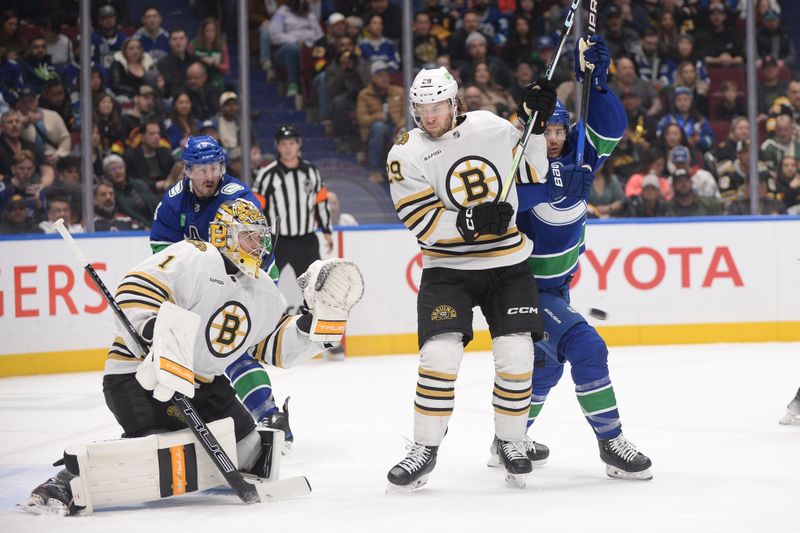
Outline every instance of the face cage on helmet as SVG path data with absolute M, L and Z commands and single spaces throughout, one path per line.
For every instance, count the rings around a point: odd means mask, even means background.
M 271 239 L 269 229 L 266 225 L 254 224 L 245 224 L 237 222 L 229 223 L 230 241 L 230 246 L 236 251 L 241 254 L 245 254 L 262 259 L 267 253 Z M 241 245 L 243 240 L 253 241 L 254 246 L 250 246 L 250 251 L 245 251 Z
M 440 102 L 433 102 L 421 104 L 418 104 L 412 101 L 410 104 L 410 109 L 412 117 L 415 123 L 421 130 L 426 131 L 421 122 L 421 118 L 417 112 L 417 105 L 423 105 L 436 104 Z M 451 123 L 451 128 L 455 127 L 458 111 L 458 103 L 457 98 L 450 98 L 446 100 L 450 102 L 452 120 Z
M 267 254 L 271 239 L 269 227 L 266 223 L 262 224 L 247 224 L 236 222 L 225 222 L 217 220 L 210 223 L 210 240 L 213 245 L 219 248 L 220 252 L 242 272 L 252 278 L 257 278 L 262 261 Z M 246 251 L 242 246 L 244 242 L 251 243 L 248 239 L 252 239 L 252 234 L 256 237 Z
M 213 173 L 214 176 L 218 175 L 221 177 L 225 175 L 226 168 L 224 160 L 211 163 L 198 164 L 188 163 L 184 163 L 184 174 L 187 178 L 191 179 L 194 171 L 209 173 Z M 195 176 L 199 178 L 204 178 L 207 176 Z

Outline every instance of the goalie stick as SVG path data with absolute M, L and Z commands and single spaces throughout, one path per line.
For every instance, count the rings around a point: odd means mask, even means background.
M 189 428 L 205 450 L 237 496 L 246 504 L 259 503 L 308 494 L 312 491 L 308 480 L 303 476 L 267 483 L 254 476 L 245 476 L 238 470 L 196 410 L 190 399 L 181 394 L 176 393 L 171 399 L 172 405 L 183 413 Z M 128 319 L 106 286 L 64 225 L 63 218 L 55 222 L 54 226 L 99 290 L 120 322 L 136 343 L 141 352 L 146 355 L 150 350 Z
M 502 191 L 498 198 L 500 202 L 505 201 L 515 180 L 514 179 L 519 167 L 523 155 L 531 134 L 532 128 L 538 117 L 538 109 L 529 119 L 523 134 L 518 142 L 517 148 L 508 173 L 504 182 Z M 569 11 L 565 18 L 564 23 L 557 48 L 547 67 L 545 76 L 548 80 L 552 79 L 553 72 L 559 60 L 568 35 L 574 23 L 574 18 L 582 0 L 573 0 L 570 6 Z M 595 2 L 598 0 L 589 0 Z

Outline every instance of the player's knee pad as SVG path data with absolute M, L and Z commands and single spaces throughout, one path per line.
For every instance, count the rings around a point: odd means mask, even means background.
M 94 508 L 146 502 L 196 491 L 200 491 L 226 484 L 225 479 L 211 459 L 189 429 L 144 437 L 87 443 L 70 446 L 64 451 L 64 463 L 68 471 L 77 477 L 70 481 L 75 505 L 85 508 L 85 512 L 91 512 Z M 209 423 L 208 427 L 233 463 L 230 467 L 235 468 L 237 463 L 237 448 L 233 421 L 230 417 Z
M 462 334 L 458 332 L 450 332 L 436 335 L 426 340 L 420 349 L 420 368 L 453 375 L 457 375 L 464 352 L 464 348 L 462 340 Z
M 532 337 L 529 333 L 515 333 L 497 337 L 492 340 L 492 349 L 497 373 L 518 374 L 531 372 L 533 365 L 533 359 L 532 355 L 534 349 Z
M 570 362 L 572 374 L 576 384 L 590 382 L 608 375 L 608 350 L 606 344 L 594 328 L 586 323 L 580 323 L 571 328 L 564 336 L 559 346 L 559 352 Z

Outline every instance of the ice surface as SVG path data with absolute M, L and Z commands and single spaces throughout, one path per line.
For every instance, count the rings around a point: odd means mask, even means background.
M 502 471 L 485 466 L 492 434 L 492 363 L 490 354 L 466 354 L 456 386 L 456 409 L 428 486 L 409 496 L 385 496 L 387 470 L 405 455 L 403 436 L 412 436 L 412 408 L 417 362 L 414 356 L 350 358 L 343 362 L 316 361 L 290 371 L 270 370 L 279 400 L 291 394 L 291 419 L 296 441 L 282 468 L 283 476 L 305 474 L 315 490 L 308 498 L 246 507 L 231 494 L 191 495 L 123 509 L 99 510 L 90 517 L 64 519 L 21 515 L 13 506 L 56 469 L 49 466 L 67 443 L 118 436 L 121 431 L 103 403 L 100 373 L 1 379 L 0 388 L 0 529 L 3 533 L 52 531 L 111 532 L 283 532 L 290 533 L 416 531 L 436 532 L 552 531 L 677 532 L 800 532 L 800 427 L 777 425 L 800 383 L 800 343 L 612 348 L 611 371 L 626 436 L 653 459 L 653 482 L 611 480 L 605 476 L 594 438 L 574 397 L 568 371 L 549 399 L 531 435 L 551 448 L 550 462 L 530 475 L 525 491 L 504 487 Z

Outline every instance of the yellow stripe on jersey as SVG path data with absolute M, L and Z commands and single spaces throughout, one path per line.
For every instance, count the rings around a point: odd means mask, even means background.
M 399 213 L 399 211 L 428 196 L 435 196 L 432 186 L 418 192 L 405 197 L 399 200 L 395 204 L 395 208 Z
M 120 309 L 133 309 L 135 308 L 140 309 L 153 310 L 158 311 L 160 308 L 160 304 L 156 304 L 148 302 L 140 301 L 127 301 L 119 304 Z
M 442 258 L 463 257 L 499 257 L 512 254 L 517 252 L 524 248 L 526 241 L 521 238 L 519 243 L 508 249 L 493 251 L 477 251 L 451 252 L 447 253 L 439 251 L 435 251 L 427 248 L 422 250 L 422 254 L 426 256 Z
M 512 226 L 501 236 L 488 234 L 479 236 L 473 243 L 466 243 L 462 237 L 447 239 L 441 239 L 432 244 L 435 246 L 438 245 L 459 244 L 464 245 L 478 243 L 495 240 L 500 241 L 508 238 L 517 236 L 519 233 L 516 226 Z
M 291 315 L 285 315 L 280 321 L 277 328 L 273 332 L 270 337 L 274 335 L 275 337 L 273 344 L 272 357 L 272 362 L 273 366 L 281 367 L 281 361 L 282 339 L 284 331 L 292 317 Z
M 268 337 L 257 343 L 257 344 L 255 349 L 253 353 L 253 357 L 260 362 L 264 362 L 264 357 L 267 345 Z
M 445 208 L 438 208 L 436 213 L 432 216 L 427 228 L 423 228 L 423 233 L 418 236 L 418 240 L 423 242 L 427 240 L 433 233 L 436 229 L 441 218 L 445 211 Z
M 120 295 L 125 294 L 134 294 L 146 297 L 157 301 L 163 303 L 166 299 L 161 292 L 159 292 L 151 288 L 140 285 L 128 281 L 121 284 L 117 289 L 115 293 L 115 297 L 119 298 Z
M 431 204 L 420 208 L 402 220 L 405 225 L 410 229 L 413 229 L 424 216 L 434 209 L 440 208 L 444 208 L 444 205 L 442 201 L 438 201 Z
M 128 274 L 123 281 L 124 284 L 130 277 L 148 282 L 154 286 L 157 290 L 159 289 L 163 296 L 170 302 L 174 303 L 174 301 L 171 290 L 165 283 L 152 275 L 141 271 L 133 271 Z

